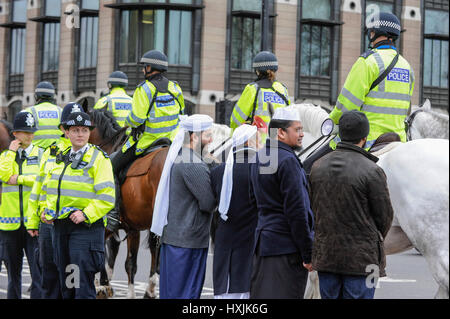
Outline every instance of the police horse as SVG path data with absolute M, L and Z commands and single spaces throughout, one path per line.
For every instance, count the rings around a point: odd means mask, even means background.
M 384 242 L 385 255 L 399 253 L 415 247 L 425 258 L 432 274 L 439 287 L 434 298 L 449 298 L 449 152 L 448 129 L 448 116 L 431 110 L 428 102 L 422 107 L 412 113 L 408 120 L 408 136 L 416 139 L 403 143 L 394 143 L 374 154 L 380 158 L 378 165 L 382 167 L 386 174 L 392 205 L 394 209 L 394 220 L 391 228 Z M 297 105 L 306 132 L 316 138 L 321 135 L 321 124 L 329 116 L 323 109 L 310 105 Z M 310 280 L 305 297 L 309 298 L 320 297 L 317 273 L 313 272 L 310 276 Z M 419 116 L 424 119 L 419 121 Z

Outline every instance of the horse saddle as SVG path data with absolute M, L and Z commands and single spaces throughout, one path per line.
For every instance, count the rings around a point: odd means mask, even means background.
M 153 143 L 145 150 L 143 154 L 140 155 L 138 159 L 128 164 L 121 172 L 119 178 L 122 185 L 127 177 L 135 177 L 145 175 L 148 171 L 150 167 L 152 161 L 155 156 L 158 152 L 160 150 L 171 145 L 171 140 L 167 138 L 160 138 Z
M 401 138 L 400 137 L 397 133 L 393 132 L 388 132 L 378 137 L 372 146 L 369 150 L 370 153 L 373 153 L 378 152 L 390 144 L 394 142 L 401 142 Z

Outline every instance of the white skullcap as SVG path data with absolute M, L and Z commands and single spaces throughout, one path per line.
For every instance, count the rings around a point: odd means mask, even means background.
M 272 119 L 280 120 L 293 121 L 301 121 L 300 116 L 297 109 L 292 106 L 287 106 L 285 107 L 281 107 L 276 109 L 274 113 L 274 115 Z
M 167 217 L 169 205 L 170 177 L 171 169 L 176 159 L 183 144 L 185 132 L 189 131 L 194 132 L 199 132 L 207 130 L 213 126 L 213 119 L 207 115 L 198 114 L 190 116 L 180 116 L 180 129 L 170 147 L 166 159 L 159 183 L 155 199 L 151 231 L 160 237 L 167 222 Z
M 233 168 L 234 164 L 233 149 L 235 147 L 243 144 L 251 138 L 257 133 L 257 127 L 245 124 L 243 124 L 236 129 L 233 134 L 232 139 L 232 147 L 229 153 L 227 158 L 222 181 L 222 185 L 220 197 L 219 208 L 219 212 L 222 219 L 226 221 L 228 219 L 227 215 L 231 199 L 233 184 Z

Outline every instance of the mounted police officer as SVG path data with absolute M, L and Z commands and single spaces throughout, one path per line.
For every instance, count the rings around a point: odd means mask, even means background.
M 179 128 L 179 115 L 184 114 L 184 98 L 180 86 L 175 82 L 169 80 L 163 75 L 168 69 L 168 61 L 165 54 L 156 50 L 151 50 L 143 55 L 141 62 L 144 66 L 145 81 L 140 84 L 135 91 L 132 102 L 132 108 L 126 120 L 125 124 L 133 129 L 128 140 L 123 147 L 121 151 L 114 153 L 111 157 L 115 176 L 117 181 L 120 172 L 125 166 L 144 154 L 145 151 L 158 139 L 165 138 L 173 141 Z M 110 222 L 119 220 L 119 214 L 116 210 L 109 214 Z M 120 191 L 117 183 L 116 201 L 119 202 Z M 109 224 L 108 229 L 113 230 L 118 226 L 118 222 L 115 225 Z
M 45 207 L 46 196 L 41 196 L 42 188 L 47 189 L 43 184 L 45 178 L 50 170 L 55 166 L 56 158 L 69 148 L 71 147 L 71 141 L 66 137 L 64 126 L 70 114 L 82 111 L 82 106 L 73 102 L 71 102 L 64 107 L 62 113 L 59 128 L 62 134 L 59 140 L 53 144 L 44 152 L 41 163 L 38 175 L 32 189 L 27 214 L 28 218 L 27 229 L 31 236 L 39 235 L 38 239 L 39 243 L 39 260 L 42 276 L 42 299 L 61 299 L 62 297 L 58 270 L 54 260 L 53 245 L 54 225 L 40 222 L 43 207 Z
M 28 203 L 32 187 L 39 170 L 39 166 L 44 150 L 32 144 L 33 137 L 36 130 L 35 120 L 31 113 L 23 111 L 15 116 L 13 132 L 16 139 L 10 143 L 9 149 L 4 151 L 0 156 L 0 179 L 3 183 L 3 191 L 1 196 L 0 213 L 0 261 L 4 259 L 8 274 L 8 282 L 7 299 L 21 299 L 22 291 L 22 275 L 23 257 L 25 251 L 30 269 L 32 280 L 30 298 L 35 299 L 41 299 L 40 273 L 36 256 L 38 247 L 37 238 L 29 235 L 26 230 L 25 225 L 28 220 L 27 214 Z
M 262 118 L 267 125 L 270 121 L 270 115 L 268 105 L 269 101 L 273 105 L 274 109 L 290 105 L 288 91 L 285 85 L 275 80 L 276 73 L 278 69 L 278 63 L 277 58 L 273 53 L 266 51 L 262 51 L 256 55 L 253 61 L 253 67 L 257 76 L 257 80 L 247 85 L 233 110 L 230 121 L 230 127 L 234 130 L 245 122 L 253 123 L 254 116 L 258 116 Z
M 126 93 L 125 89 L 128 84 L 128 78 L 126 74 L 120 71 L 114 71 L 109 77 L 107 82 L 110 93 L 98 100 L 93 109 L 101 109 L 105 108 L 112 113 L 115 118 L 117 122 L 121 127 L 125 127 L 125 121 L 131 110 L 132 104 L 132 98 Z
M 104 235 L 106 222 L 105 215 L 114 207 L 115 197 L 114 181 L 110 159 L 101 149 L 88 143 L 90 131 L 94 128 L 88 114 L 80 112 L 70 114 L 64 125 L 67 137 L 71 140 L 72 147 L 63 152 L 49 172 L 44 182 L 46 189 L 40 193 L 46 198 L 42 223 L 54 223 L 54 248 L 55 260 L 57 264 L 62 291 L 62 298 L 67 299 L 96 299 L 96 294 L 94 282 L 95 274 L 104 268 Z
M 394 43 L 400 37 L 401 25 L 399 20 L 394 14 L 382 12 L 375 15 L 367 24 L 367 35 L 369 39 L 371 49 L 360 56 L 350 71 L 330 117 L 337 126 L 343 113 L 353 110 L 362 111 L 367 117 L 370 124 L 370 130 L 366 143 L 363 148 L 367 150 L 371 148 L 377 138 L 385 133 L 394 132 L 400 136 L 402 142 L 406 142 L 405 120 L 410 111 L 411 99 L 414 88 L 414 72 L 406 59 L 400 55 Z M 330 145 L 318 150 L 315 154 L 305 161 L 305 170 L 309 172 L 314 161 L 334 149 L 341 138 L 337 137 Z
M 55 96 L 56 92 L 54 87 L 50 82 L 44 81 L 36 85 L 35 94 L 35 98 L 37 102 L 34 106 L 27 108 L 26 111 L 32 113 L 36 121 L 37 130 L 34 137 L 33 144 L 45 149 L 59 139 L 60 135 L 60 131 L 58 127 L 60 120 L 62 110 L 60 106 L 55 105 Z

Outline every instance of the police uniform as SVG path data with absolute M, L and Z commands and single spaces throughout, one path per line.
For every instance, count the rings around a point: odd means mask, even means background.
M 273 82 L 266 78 L 260 78 L 255 82 L 248 84 L 245 88 L 240 98 L 236 104 L 233 110 L 230 121 L 230 126 L 233 130 L 248 120 L 252 122 L 254 116 L 258 116 L 262 118 L 267 125 L 270 121 L 270 115 L 268 105 L 270 102 L 273 106 L 274 110 L 280 107 L 290 105 L 290 101 L 287 88 L 281 83 L 277 81 Z M 253 64 L 254 71 L 265 71 L 269 70 L 276 71 L 278 70 L 278 62 L 274 54 L 264 51 L 256 55 Z
M 62 108 L 52 103 L 55 93 L 55 89 L 50 82 L 41 82 L 36 86 L 35 93 L 36 99 L 39 103 L 25 110 L 32 113 L 36 121 L 37 130 L 34 137 L 33 144 L 45 149 L 58 140 L 60 136 L 60 131 L 58 128 L 60 121 Z
M 128 79 L 126 74 L 120 71 L 114 71 L 108 79 L 108 84 L 111 88 L 111 92 L 107 95 L 98 100 L 93 109 L 101 109 L 105 108 L 112 113 L 116 120 L 118 124 L 124 128 L 126 119 L 128 116 L 132 106 L 132 99 L 126 92 L 124 88 L 128 85 Z
M 54 246 L 55 260 L 58 268 L 60 281 L 62 285 L 62 295 L 64 299 L 95 299 L 96 293 L 94 284 L 95 274 L 104 268 L 104 234 L 106 222 L 106 215 L 114 206 L 115 196 L 114 181 L 110 159 L 101 149 L 88 143 L 81 149 L 76 152 L 72 149 L 65 151 L 57 160 L 54 166 L 48 173 L 41 193 L 46 199 L 44 206 L 45 220 L 54 221 Z M 64 127 L 77 126 L 84 126 L 92 128 L 89 116 L 84 113 L 71 113 Z M 69 218 L 71 214 L 79 210 L 82 211 L 86 220 L 77 225 Z
M 30 297 L 33 299 L 41 299 L 40 274 L 38 266 L 37 255 L 38 244 L 37 237 L 32 237 L 26 232 L 25 224 L 29 221 L 26 214 L 32 186 L 39 170 L 39 166 L 44 150 L 32 144 L 26 149 L 19 148 L 17 152 L 6 150 L 0 155 L 0 179 L 3 183 L 3 187 L 0 208 L 0 260 L 4 260 L 8 273 L 8 284 L 7 299 L 21 299 L 22 291 L 22 275 L 23 257 L 25 251 L 30 269 L 32 280 Z M 33 115 L 27 112 L 21 112 L 16 115 L 14 123 L 14 131 L 27 132 L 32 133 L 36 131 Z M 12 175 L 18 175 L 17 185 L 8 185 L 7 183 Z

